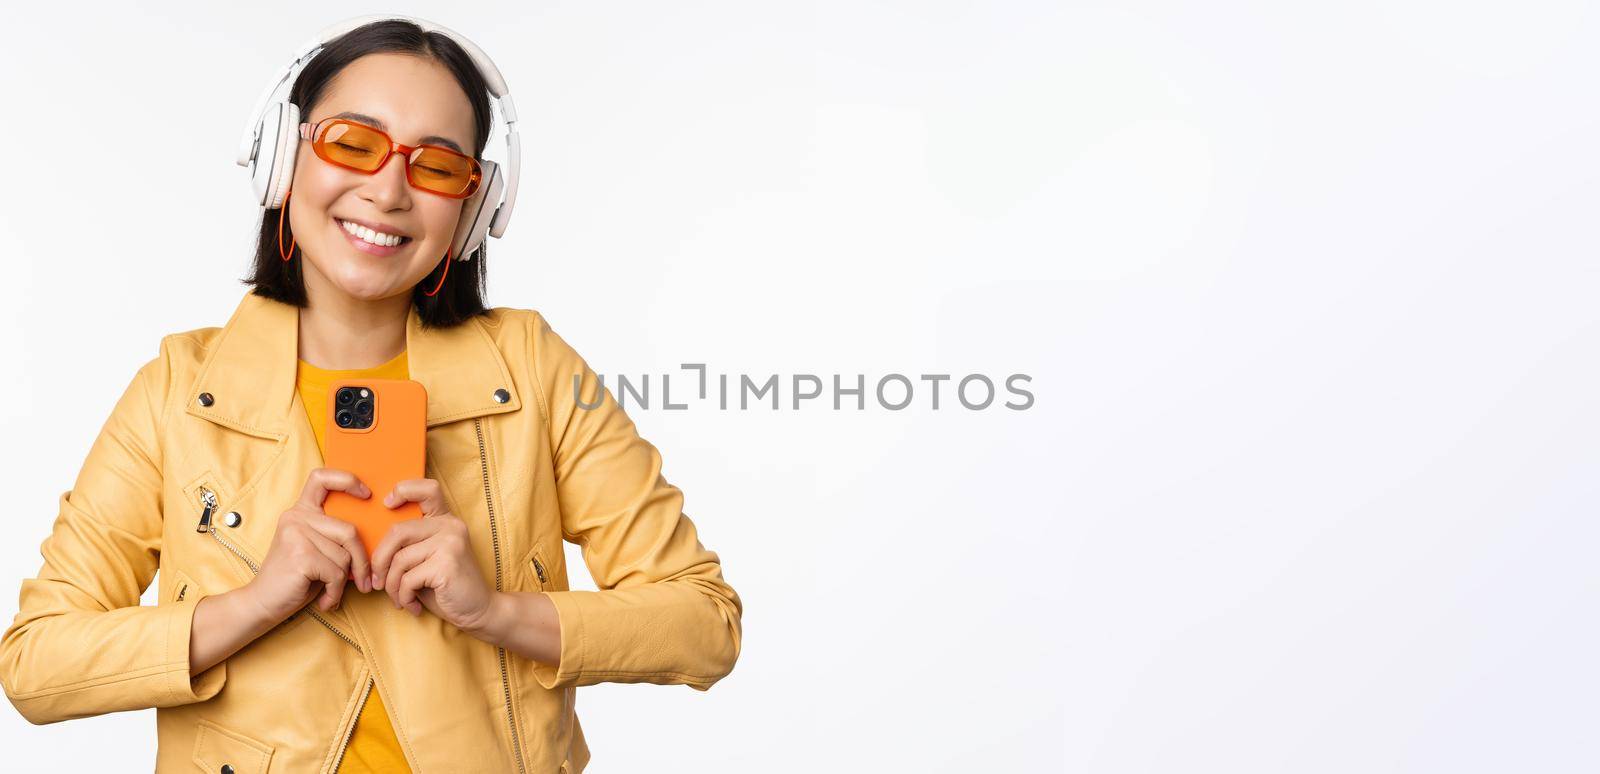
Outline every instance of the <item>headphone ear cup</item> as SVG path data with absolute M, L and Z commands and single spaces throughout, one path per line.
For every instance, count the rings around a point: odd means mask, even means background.
M 291 102 L 278 102 L 271 105 L 263 114 L 257 133 L 258 143 L 251 166 L 252 186 L 259 205 L 268 209 L 281 208 L 290 188 L 298 149 L 300 120 L 298 107 Z
M 504 185 L 499 166 L 493 161 L 479 160 L 483 175 L 481 183 L 473 195 L 464 200 L 456 232 L 452 241 L 452 254 L 459 260 L 468 260 L 472 252 L 485 241 L 493 214 L 491 207 L 498 203 Z

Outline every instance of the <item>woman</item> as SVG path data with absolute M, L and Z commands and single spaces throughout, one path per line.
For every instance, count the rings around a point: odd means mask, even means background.
M 575 687 L 607 681 L 686 684 L 704 691 L 730 671 L 739 654 L 742 604 L 682 509 L 683 493 L 660 476 L 661 460 L 580 357 L 536 311 L 483 306 L 483 249 L 450 268 L 465 199 L 407 154 L 418 145 L 466 151 L 455 160 L 476 171 L 491 128 L 490 104 L 483 74 L 452 36 L 398 19 L 364 25 L 328 43 L 294 80 L 289 96 L 304 122 L 285 203 L 264 212 L 250 290 L 226 325 L 167 335 L 157 357 L 138 371 L 96 440 L 43 548 L 44 568 L 22 585 L 19 614 L 0 640 L 0 682 L 17 710 L 35 724 L 145 707 L 158 707 L 158 770 L 263 771 L 582 771 L 590 757 L 573 708 Z M 428 476 L 375 492 L 349 472 L 322 466 L 325 388 L 332 380 L 350 378 L 412 378 L 428 389 Z M 424 518 L 400 522 L 373 550 L 371 560 L 353 527 L 322 512 L 330 491 L 419 505 Z M 599 592 L 568 591 L 562 539 L 579 543 Z M 370 172 L 352 167 L 339 135 L 378 139 L 364 149 L 383 156 L 394 143 L 406 145 Z M 159 568 L 159 605 L 138 604 Z

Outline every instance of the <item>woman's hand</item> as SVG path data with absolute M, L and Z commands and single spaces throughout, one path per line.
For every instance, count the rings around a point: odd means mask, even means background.
M 466 523 L 449 511 L 439 482 L 425 478 L 401 481 L 384 499 L 384 505 L 392 509 L 409 502 L 419 502 L 423 517 L 395 523 L 372 554 L 372 587 L 385 589 L 396 606 L 419 616 L 423 607 L 460 629 L 469 631 L 480 626 L 489 614 L 493 593 L 484 580 L 472 552 Z
M 364 592 L 370 590 L 370 571 L 366 553 L 354 526 L 323 513 L 323 503 L 329 491 L 342 491 L 362 499 L 372 496 L 370 490 L 351 472 L 329 468 L 318 468 L 310 471 L 299 500 L 280 516 L 272 542 L 256 576 L 241 590 L 274 621 L 282 621 L 300 609 L 320 590 L 319 607 L 326 611 L 338 606 L 352 570 L 358 587 Z

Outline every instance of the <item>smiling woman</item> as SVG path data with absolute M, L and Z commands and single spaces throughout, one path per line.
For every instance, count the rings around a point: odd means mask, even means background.
M 355 148 L 380 156 L 394 149 L 369 145 L 377 137 L 390 143 L 447 149 L 471 159 L 482 155 L 493 123 L 488 84 L 468 53 L 448 37 L 396 19 L 367 25 L 330 42 L 306 66 L 288 93 L 307 126 L 293 162 L 293 187 L 283 207 L 263 210 L 252 272 L 246 279 L 261 295 L 304 308 L 309 287 L 325 286 L 357 299 L 383 298 L 407 287 L 425 325 L 451 325 L 485 310 L 485 247 L 481 245 L 464 261 L 452 267 L 449 249 L 459 226 L 462 198 L 416 187 L 413 168 L 420 162 L 398 154 L 400 164 L 385 156 L 372 173 L 323 158 L 317 134 L 336 120 L 354 129 L 369 146 Z
M 362 18 L 326 31 L 285 73 L 290 102 L 264 100 L 239 160 L 250 164 L 263 217 L 249 291 L 225 326 L 173 332 L 135 376 L 103 427 L 41 551 L 46 564 L 22 589 L 17 618 L 0 639 L 0 682 L 11 702 L 34 724 L 155 706 L 158 772 L 191 768 L 240 774 L 426 771 L 581 772 L 591 757 L 575 709 L 576 688 L 602 682 L 677 684 L 705 690 L 730 672 L 740 650 L 742 603 L 683 511 L 683 493 L 662 476 L 663 462 L 589 366 L 537 310 L 485 306 L 482 239 L 502 233 L 516 192 L 516 116 L 498 69 L 472 43 L 434 24 Z M 382 487 L 326 465 L 322 444 L 348 430 L 323 411 L 341 378 L 410 380 L 424 388 L 425 475 Z M 395 520 L 374 544 L 322 507 L 332 491 L 422 515 Z M 490 95 L 498 98 L 507 126 L 507 182 L 482 152 L 490 130 Z M 597 591 L 575 591 L 568 586 L 563 541 L 579 544 Z M 139 603 L 159 572 L 159 605 Z
M 305 308 L 309 297 L 377 302 L 390 297 L 413 305 L 425 323 L 451 325 L 484 312 L 484 246 L 448 283 L 453 241 L 462 209 L 463 185 L 446 194 L 416 185 L 412 168 L 422 161 L 409 146 L 441 146 L 473 165 L 485 147 L 492 122 L 487 84 L 467 53 L 448 37 L 399 20 L 366 25 L 330 43 L 310 61 L 290 90 L 290 101 L 301 108 L 300 142 L 294 159 L 293 184 L 280 211 L 264 211 L 252 280 L 258 293 Z M 367 692 L 337 763 L 337 774 L 410 770 L 379 693 Z M 349 368 L 345 377 L 403 378 L 407 375 Z M 309 374 L 320 372 L 310 359 L 326 359 L 328 352 L 301 359 L 301 389 Z M 278 223 L 269 240 L 268 223 Z M 406 154 L 389 163 L 403 146 Z M 296 244 L 303 260 L 293 260 Z

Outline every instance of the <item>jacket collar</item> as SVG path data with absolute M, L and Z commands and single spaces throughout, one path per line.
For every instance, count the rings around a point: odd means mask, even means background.
M 186 398 L 187 413 L 251 435 L 279 440 L 288 436 L 292 422 L 304 422 L 292 414 L 297 386 L 299 320 L 297 307 L 247 292 L 227 323 L 214 341 Z M 520 399 L 504 358 L 477 317 L 448 329 L 424 329 L 414 305 L 409 311 L 406 326 L 407 361 L 411 379 L 422 384 L 427 392 L 427 424 L 429 428 L 452 421 L 519 410 Z M 501 403 L 495 396 L 501 389 L 508 398 Z M 201 394 L 209 394 L 209 406 L 201 404 Z

